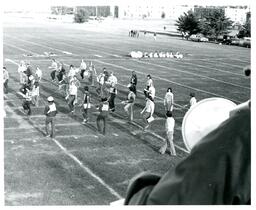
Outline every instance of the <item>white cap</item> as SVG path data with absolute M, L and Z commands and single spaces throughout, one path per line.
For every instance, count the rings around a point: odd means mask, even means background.
M 48 102 L 50 102 L 54 101 L 54 98 L 51 96 L 50 95 L 47 99 Z

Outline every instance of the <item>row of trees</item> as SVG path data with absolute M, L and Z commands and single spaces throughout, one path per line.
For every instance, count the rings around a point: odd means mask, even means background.
M 184 15 L 181 15 L 176 22 L 177 30 L 181 32 L 181 33 L 185 33 L 189 35 L 200 33 L 210 38 L 217 39 L 218 36 L 227 34 L 233 23 L 230 19 L 225 16 L 225 14 L 224 10 L 220 9 L 210 9 L 203 12 L 202 11 L 198 12 L 189 11 L 188 13 L 184 13 Z M 242 37 L 246 36 L 250 36 L 250 19 L 247 18 L 247 20 L 246 24 L 242 27 L 243 31 L 239 32 L 240 36 Z

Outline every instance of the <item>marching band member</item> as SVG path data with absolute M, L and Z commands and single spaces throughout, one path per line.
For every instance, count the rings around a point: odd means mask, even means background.
M 49 104 L 45 106 L 44 113 L 46 116 L 45 125 L 46 133 L 46 137 L 50 137 L 54 138 L 55 136 L 55 123 L 56 119 L 55 119 L 57 112 L 56 106 L 54 102 L 54 98 L 51 96 L 50 95 L 47 99 L 48 103 Z M 49 124 L 51 124 L 51 135 L 49 132 Z

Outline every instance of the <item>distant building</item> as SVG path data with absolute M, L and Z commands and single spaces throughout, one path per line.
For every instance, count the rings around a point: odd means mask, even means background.
M 225 13 L 226 17 L 230 18 L 230 19 L 235 22 L 233 23 L 241 24 L 245 24 L 248 17 L 247 18 L 247 13 L 250 12 L 250 7 L 246 6 L 229 6 L 225 8 Z
M 189 5 L 179 5 L 165 4 L 161 4 L 161 2 L 158 3 L 160 4 L 150 4 L 150 0 L 147 4 L 143 1 L 139 1 L 136 5 L 131 1 L 127 1 L 126 4 L 119 5 L 119 16 L 120 18 L 124 18 L 149 19 L 161 19 L 165 18 L 170 19 L 176 19 L 181 15 L 190 10 L 192 10 L 193 12 L 194 7 Z

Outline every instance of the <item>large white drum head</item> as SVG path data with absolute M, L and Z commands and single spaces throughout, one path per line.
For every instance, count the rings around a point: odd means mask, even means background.
M 182 126 L 182 134 L 185 145 L 189 151 L 205 136 L 220 125 L 224 121 L 229 118 L 230 111 L 236 107 L 236 104 L 229 100 L 222 98 L 208 98 L 198 102 L 197 104 L 191 107 L 185 115 L 183 119 Z

